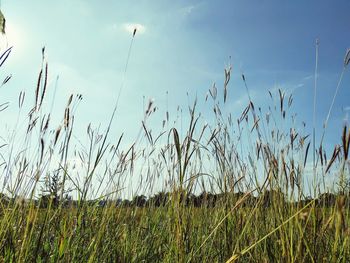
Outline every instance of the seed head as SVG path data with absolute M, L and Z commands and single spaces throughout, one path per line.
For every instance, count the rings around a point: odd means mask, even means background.
M 344 67 L 346 67 L 350 62 L 350 48 L 348 48 L 346 52 L 346 54 L 344 60 Z

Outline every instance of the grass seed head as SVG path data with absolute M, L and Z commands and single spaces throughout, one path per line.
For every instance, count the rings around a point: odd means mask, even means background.
M 350 62 L 350 48 L 348 48 L 345 55 L 344 62 L 344 67 L 346 67 Z

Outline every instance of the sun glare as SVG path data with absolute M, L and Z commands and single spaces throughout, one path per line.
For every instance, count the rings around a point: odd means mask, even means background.
M 7 32 L 1 36 L 1 42 L 0 40 L 1 49 L 13 46 L 17 53 L 24 49 L 23 48 L 25 43 L 22 32 L 21 31 L 18 26 L 13 24 L 9 22 L 9 23 L 6 24 L 5 32 Z
M 19 48 L 21 47 L 23 43 L 23 39 L 21 37 L 20 31 L 17 27 L 16 25 L 9 23 L 8 22 L 6 34 L 8 39 L 8 42 L 10 46 L 15 46 Z

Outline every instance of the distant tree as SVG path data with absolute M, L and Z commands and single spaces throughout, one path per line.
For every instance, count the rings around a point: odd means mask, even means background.
M 107 204 L 107 200 L 103 199 L 104 200 L 99 200 L 97 205 L 99 206 L 97 207 L 105 207 Z
M 338 196 L 332 193 L 327 192 L 320 195 L 317 199 L 316 203 L 318 206 L 322 206 L 331 207 L 335 205 L 337 197 Z
M 59 203 L 60 199 L 60 194 L 62 189 L 62 185 L 59 174 L 59 171 L 56 171 L 52 176 L 48 175 L 47 176 L 45 180 L 45 185 L 43 189 L 42 190 L 42 197 L 46 198 L 49 197 L 52 199 L 52 205 L 53 207 L 57 207 Z
M 275 202 L 284 202 L 285 200 L 285 196 L 281 190 L 279 189 L 275 190 L 267 190 L 258 198 L 262 198 L 263 199 L 262 204 L 263 202 L 263 206 L 268 207 L 272 205 L 274 201 Z
M 61 204 L 65 207 L 70 207 L 74 204 L 72 196 L 71 196 L 67 194 L 66 194 L 64 198 L 65 199 L 61 201 L 64 202 Z
M 197 197 L 193 194 L 190 193 L 186 195 L 185 205 L 188 206 L 193 206 L 196 198 Z
M 132 203 L 130 200 L 126 199 L 124 199 L 121 204 L 122 207 L 129 207 L 133 204 Z
M 131 204 L 132 202 L 132 206 L 143 207 L 145 206 L 147 200 L 146 196 L 142 195 L 138 195 L 140 196 L 135 196 L 132 201 Z
M 149 206 L 153 206 L 157 207 L 166 206 L 166 205 L 169 201 L 170 197 L 170 194 L 165 192 L 160 192 L 156 194 L 147 201 L 147 203 Z
M 50 203 L 52 200 L 52 198 L 50 194 L 46 194 L 45 196 L 45 194 L 41 196 L 39 200 L 39 204 L 40 208 L 48 208 Z
M 122 201 L 124 201 L 120 198 L 118 198 L 115 203 L 116 207 L 118 207 L 122 205 Z

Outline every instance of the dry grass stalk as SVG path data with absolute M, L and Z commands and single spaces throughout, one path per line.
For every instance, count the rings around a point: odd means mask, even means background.
M 349 149 L 350 143 L 350 129 L 348 133 L 347 132 L 347 126 L 344 126 L 343 131 L 342 140 L 344 156 L 345 162 L 348 158 Z
M 0 9 L 0 32 L 3 34 L 5 34 L 6 25 L 6 21 L 5 17 L 1 11 Z
M 18 103 L 19 108 L 22 108 L 24 102 L 25 96 L 25 92 L 23 91 L 21 91 L 19 96 Z
M 216 85 L 214 82 L 213 85 L 211 89 L 209 89 L 209 93 L 214 101 L 215 99 L 216 101 L 217 94 L 217 90 Z
M 69 125 L 70 115 L 70 108 L 66 108 L 65 110 L 64 119 L 64 128 L 67 129 Z
M 224 103 L 226 102 L 227 96 L 227 87 L 231 77 L 231 72 L 232 68 L 230 65 L 228 68 L 224 70 L 225 74 L 224 87 Z
M 325 171 L 326 174 L 330 169 L 332 165 L 338 156 L 340 152 L 340 148 L 337 144 L 337 146 L 335 146 L 333 153 L 333 154 Z
M 7 49 L 1 54 L 0 59 L 0 67 L 3 65 L 9 56 L 12 50 L 12 47 L 10 47 Z
M 41 83 L 43 70 L 41 69 L 39 73 L 38 79 L 37 81 L 37 85 L 35 93 L 35 109 L 38 110 L 39 108 L 39 94 Z
M 344 59 L 344 67 L 348 66 L 348 65 L 350 62 L 350 48 L 348 49 L 347 49 Z
M 12 77 L 12 75 L 8 75 L 10 76 L 6 76 L 1 85 L 2 86 L 6 84 Z
M 5 103 L 0 104 L 0 112 L 6 110 L 9 106 L 9 102 L 5 102 Z
M 44 100 L 44 98 L 46 91 L 47 87 L 48 75 L 48 63 L 46 63 L 45 70 L 44 81 L 41 97 L 39 109 L 41 107 Z

